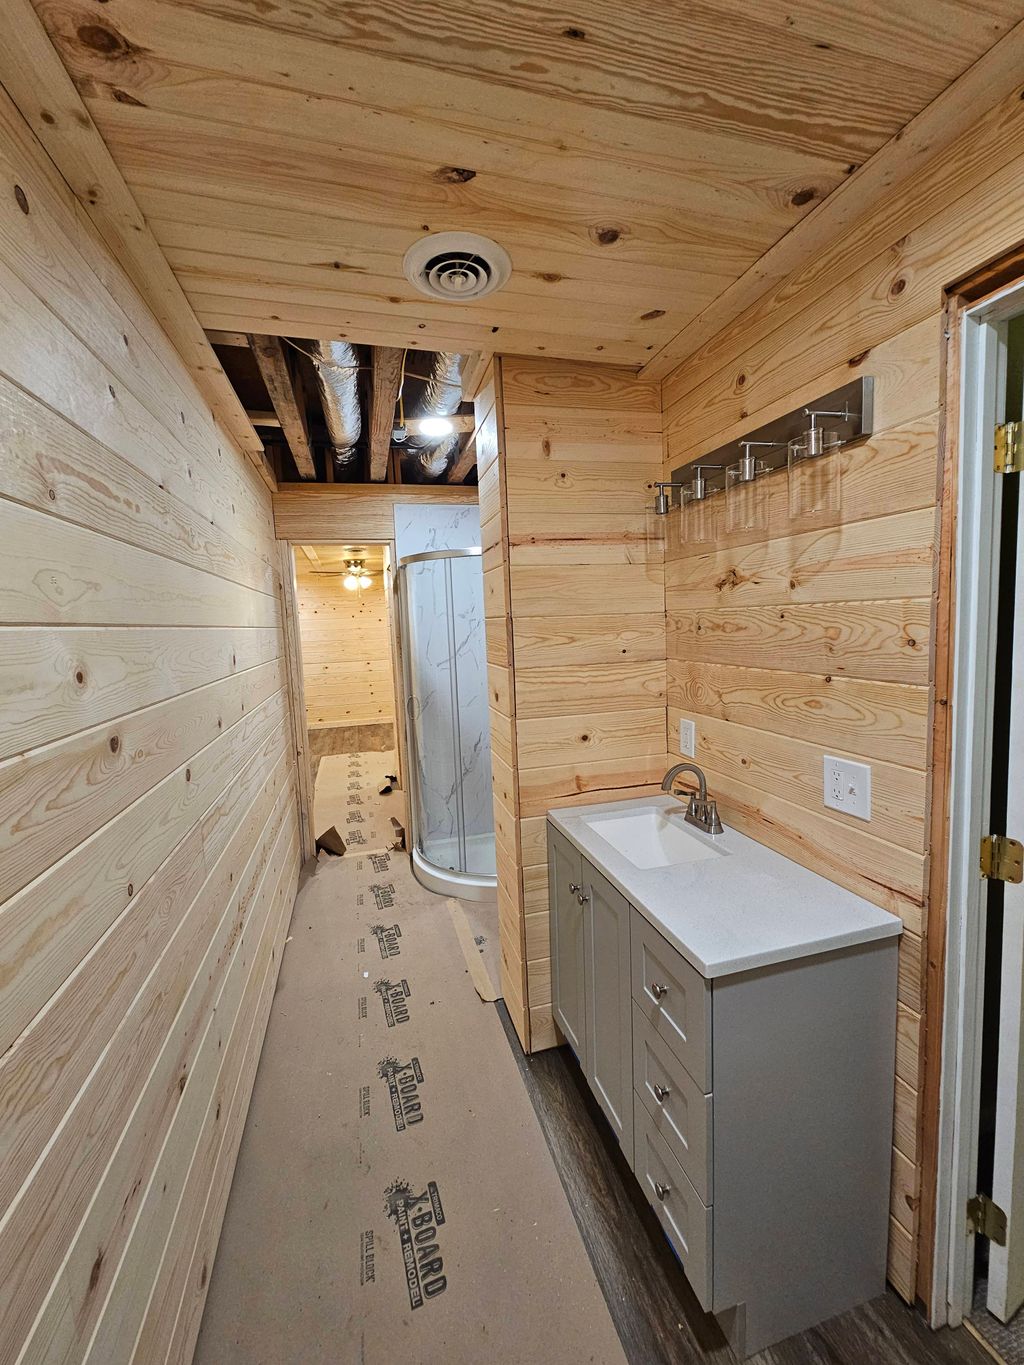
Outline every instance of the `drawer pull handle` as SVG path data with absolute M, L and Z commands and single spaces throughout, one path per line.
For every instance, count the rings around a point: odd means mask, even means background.
M 659 1104 L 663 1104 L 665 1100 L 670 1094 L 670 1088 L 655 1084 L 652 1088 L 656 1099 Z
M 654 1186 L 655 1191 L 659 1199 L 663 1202 L 671 1192 L 671 1187 L 664 1185 L 659 1182 L 655 1181 Z
M 581 888 L 578 884 L 573 883 L 569 882 L 569 889 L 570 893 L 575 895 L 579 893 Z
M 581 893 L 577 898 L 580 906 L 582 906 L 588 903 L 590 898 L 589 895 Z
M 650 986 L 651 992 L 655 999 L 660 1001 L 668 992 L 669 988 L 665 985 L 653 981 Z

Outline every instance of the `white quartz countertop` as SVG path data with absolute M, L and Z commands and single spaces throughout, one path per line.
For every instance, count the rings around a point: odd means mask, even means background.
M 685 803 L 670 795 L 650 797 L 548 811 L 548 819 L 705 978 L 713 978 L 902 934 L 902 920 L 726 825 L 723 834 L 709 837 L 684 821 Z M 668 811 L 690 834 L 722 851 L 722 856 L 647 870 L 637 868 L 608 842 L 586 821 L 596 816 L 654 808 Z

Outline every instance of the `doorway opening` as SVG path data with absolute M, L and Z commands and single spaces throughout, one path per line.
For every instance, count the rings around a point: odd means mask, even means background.
M 391 576 L 392 552 L 388 544 L 320 544 L 294 546 L 296 598 L 314 808 L 313 827 L 318 835 L 334 827 L 346 843 L 363 843 L 362 812 L 350 808 L 346 756 L 365 754 L 380 788 L 402 789 L 397 720 L 401 707 Z M 399 822 L 387 833 L 389 842 L 399 842 L 406 823 L 404 803 L 390 802 L 389 812 Z
M 1024 902 L 1019 842 L 1024 834 L 1024 515 L 1019 489 L 1024 347 L 1024 281 L 1018 280 L 983 299 L 953 301 L 950 342 L 960 358 L 949 382 L 956 384 L 961 417 L 952 436 L 959 448 L 955 570 L 955 631 L 949 780 L 948 935 L 937 1193 L 937 1226 L 946 1230 L 937 1242 L 933 1284 L 933 1320 L 958 1324 L 964 1319 L 1005 1361 L 1024 1363 Z

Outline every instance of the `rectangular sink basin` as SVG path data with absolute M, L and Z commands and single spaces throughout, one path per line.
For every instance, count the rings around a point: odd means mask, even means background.
M 685 824 L 682 811 L 666 810 L 659 807 L 649 807 L 617 815 L 605 814 L 583 819 L 585 823 L 636 868 L 646 870 L 715 858 L 723 852 Z

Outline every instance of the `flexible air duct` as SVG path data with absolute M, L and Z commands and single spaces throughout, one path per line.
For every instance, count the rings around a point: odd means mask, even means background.
M 438 352 L 432 356 L 430 372 L 423 386 L 423 392 L 413 411 L 407 415 L 419 419 L 430 417 L 452 417 L 457 413 L 462 401 L 462 367 L 466 359 L 462 354 Z M 442 479 L 453 464 L 459 448 L 460 438 L 456 432 L 440 439 L 421 436 L 410 436 L 405 449 L 410 452 L 414 476 L 418 475 L 423 481 L 436 481 Z
M 356 449 L 361 433 L 361 419 L 358 392 L 359 361 L 356 350 L 350 343 L 338 340 L 313 342 L 311 354 L 314 360 L 326 423 L 336 465 L 340 469 L 350 468 L 356 461 Z

